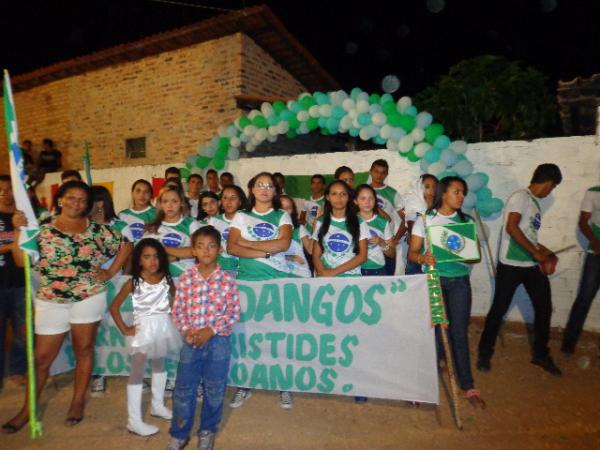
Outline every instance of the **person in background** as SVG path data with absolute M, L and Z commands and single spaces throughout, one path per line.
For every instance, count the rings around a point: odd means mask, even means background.
M 209 169 L 206 173 L 206 179 L 208 190 L 217 194 L 221 193 L 220 192 L 219 177 L 217 171 L 213 169 Z
M 303 199 L 300 218 L 300 223 L 305 223 L 310 231 L 313 229 L 315 220 L 319 215 L 322 209 L 324 202 L 324 194 L 326 185 L 326 181 L 324 176 L 320 174 L 316 174 L 311 177 L 310 186 L 312 194 L 307 198 Z
M 291 276 L 306 278 L 310 278 L 312 274 L 311 266 L 308 261 L 306 255 L 311 255 L 312 251 L 313 243 L 311 236 L 305 226 L 299 223 L 298 212 L 295 204 L 293 200 L 290 196 L 284 194 L 280 196 L 282 210 L 286 211 L 291 217 L 293 228 L 291 243 L 289 248 L 286 253 L 286 260 L 287 260 Z
M 563 336 L 561 350 L 566 356 L 571 355 L 575 352 L 575 348 L 591 305 L 600 287 L 600 186 L 595 186 L 586 191 L 580 210 L 579 223 L 579 228 L 584 236 L 588 239 L 589 243 L 583 267 L 577 296 L 571 310 Z
M 57 172 L 62 169 L 62 153 L 58 150 L 54 148 L 54 143 L 50 138 L 46 138 L 42 140 L 43 148 L 40 152 L 38 156 L 38 167 L 43 174 L 53 172 Z
M 541 164 L 535 170 L 528 187 L 514 192 L 508 199 L 504 208 L 503 224 L 493 301 L 485 321 L 485 326 L 479 342 L 479 354 L 477 366 L 480 371 L 487 372 L 491 370 L 491 359 L 494 353 L 495 342 L 503 319 L 510 306 L 515 292 L 519 285 L 524 285 L 534 309 L 534 335 L 532 364 L 537 365 L 554 376 L 561 376 L 562 372 L 554 363 L 548 347 L 552 311 L 551 288 L 548 278 L 539 265 L 556 260 L 556 256 L 538 241 L 538 234 L 542 221 L 540 200 L 548 196 L 563 179 L 559 167 L 554 164 Z
M 78 170 L 68 169 L 70 170 L 66 170 L 61 173 L 61 184 L 63 184 L 69 181 L 83 181 L 81 175 Z
M 131 208 L 123 209 L 118 215 L 119 219 L 127 223 L 135 242 L 139 241 L 143 237 L 145 226 L 149 223 L 153 222 L 156 218 L 156 209 L 152 206 L 151 201 L 153 192 L 152 185 L 146 179 L 138 179 L 133 184 L 131 190 Z
M 285 190 L 285 186 L 286 182 L 285 177 L 281 172 L 274 172 L 273 175 L 275 182 L 281 191 L 281 194 L 284 195 L 286 194 Z
M 198 217 L 198 212 L 199 196 L 203 189 L 204 180 L 201 175 L 195 173 L 190 175 L 188 179 L 188 191 L 186 195 L 190 206 L 190 217 Z
M 219 195 L 213 192 L 209 191 L 200 194 L 199 199 L 199 208 L 198 215 L 196 218 L 200 223 L 200 225 L 207 225 L 209 219 L 217 214 L 221 211 L 221 203 Z
M 165 182 L 173 178 L 177 179 L 177 180 L 181 181 L 181 175 L 180 171 L 177 167 L 171 166 L 166 169 L 164 174 Z
M 220 182 L 221 191 L 227 186 L 229 186 L 234 184 L 234 179 L 233 175 L 229 172 L 222 172 L 219 178 Z
M 24 166 L 26 174 L 31 174 L 32 170 L 34 170 L 36 166 L 33 152 L 32 141 L 27 139 L 22 142 L 21 150 L 23 156 Z
M 8 376 L 10 380 L 21 386 L 25 385 L 26 381 L 25 312 L 25 282 L 23 269 L 16 265 L 12 254 L 13 246 L 18 244 L 15 240 L 15 228 L 12 221 L 16 209 L 10 175 L 0 175 L 0 391 L 3 387 L 5 356 L 5 342 L 7 326 L 10 322 L 13 331 L 12 346 L 9 353 L 9 365 Z
M 335 179 L 343 181 L 352 188 L 354 187 L 354 172 L 350 167 L 346 166 L 340 166 L 335 170 L 334 177 Z

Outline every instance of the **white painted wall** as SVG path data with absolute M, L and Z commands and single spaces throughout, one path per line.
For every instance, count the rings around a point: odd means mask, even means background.
M 466 156 L 475 164 L 475 171 L 483 171 L 490 175 L 489 185 L 495 196 L 505 200 L 514 190 L 527 185 L 536 166 L 541 163 L 550 162 L 558 164 L 563 174 L 563 183 L 542 203 L 545 212 L 540 237 L 541 242 L 551 249 L 558 249 L 579 241 L 577 248 L 561 254 L 557 273 L 551 277 L 554 311 L 552 322 L 554 326 L 564 326 L 572 303 L 575 297 L 584 253 L 582 249 L 583 239 L 577 234 L 577 222 L 580 204 L 586 188 L 600 183 L 600 152 L 593 136 L 585 136 L 534 140 L 530 142 L 514 141 L 471 144 Z M 236 182 L 243 187 L 254 174 L 260 171 L 280 171 L 285 174 L 306 175 L 317 173 L 332 173 L 340 165 L 350 166 L 356 171 L 367 171 L 372 161 L 378 158 L 386 158 L 391 166 L 388 183 L 403 192 L 407 192 L 413 185 L 420 173 L 419 165 L 410 163 L 396 154 L 385 150 L 243 159 L 230 162 L 228 168 L 236 177 Z M 93 181 L 114 181 L 114 200 L 118 209 L 128 207 L 131 183 L 140 177 L 150 180 L 153 176 L 162 176 L 167 165 L 92 170 Z M 489 261 L 486 254 L 481 263 L 475 266 L 471 279 L 473 290 L 473 315 L 482 316 L 486 314 L 491 302 L 493 287 L 489 269 Z M 508 319 L 532 321 L 532 309 L 523 290 L 519 289 Z M 586 323 L 586 329 L 600 332 L 600 302 L 597 297 Z M 495 259 L 501 219 L 486 221 L 490 231 L 490 241 Z M 58 181 L 58 174 L 50 174 L 40 189 L 41 195 L 48 195 L 49 185 Z

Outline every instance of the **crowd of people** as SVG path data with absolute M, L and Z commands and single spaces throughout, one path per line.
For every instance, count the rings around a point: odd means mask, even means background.
M 37 208 L 41 225 L 37 239 L 41 256 L 34 268 L 40 278 L 35 297 L 35 365 L 38 398 L 67 333 L 71 332 L 76 363 L 72 398 L 65 425 L 76 426 L 84 417 L 86 393 L 92 376 L 95 338 L 101 319 L 109 312 L 126 339 L 132 365 L 127 388 L 128 431 L 143 436 L 156 434 L 159 428 L 143 421 L 141 403 L 147 359 L 151 361 L 151 415 L 171 421 L 169 449 L 183 449 L 190 437 L 197 399 L 202 399 L 199 448 L 212 448 L 222 416 L 230 356 L 230 334 L 241 313 L 237 281 L 256 281 L 295 277 L 334 277 L 418 274 L 433 266 L 439 270 L 458 382 L 465 395 L 474 405 L 486 405 L 475 385 L 471 367 L 468 332 L 471 309 L 470 264 L 462 262 L 437 263 L 428 246 L 425 230 L 430 225 L 473 222 L 473 218 L 461 210 L 469 186 L 458 176 L 440 179 L 425 173 L 415 183 L 414 189 L 404 197 L 386 183 L 389 170 L 388 162 L 380 158 L 371 164 L 369 183 L 355 186 L 353 169 L 339 166 L 329 184 L 321 173 L 310 177 L 310 196 L 296 199 L 285 193 L 285 175 L 260 172 L 248 182 L 247 191 L 236 185 L 232 173 L 208 170 L 204 177 L 193 173 L 186 182 L 187 193 L 177 167 L 167 168 L 164 185 L 155 197 L 151 183 L 141 178 L 132 184 L 130 207 L 116 214 L 110 193 L 105 187 L 85 185 L 77 171 L 65 171 L 50 212 Z M 512 193 L 505 206 L 494 297 L 479 344 L 477 366 L 480 371 L 491 371 L 491 360 L 499 328 L 517 287 L 523 284 L 535 309 L 535 334 L 532 363 L 554 375 L 562 375 L 550 356 L 548 345 L 552 307 L 549 279 L 543 268 L 557 257 L 537 240 L 542 218 L 539 200 L 549 195 L 563 179 L 558 166 L 544 163 L 536 168 L 528 187 Z M 14 333 L 8 373 L 13 377 L 25 374 L 22 257 L 18 247 L 19 227 L 26 224 L 25 215 L 16 209 L 8 175 L 0 178 L 0 251 L 2 310 L 0 329 L 3 339 L 6 324 L 10 319 Z M 569 320 L 562 347 L 564 354 L 573 354 L 588 311 L 600 283 L 600 186 L 587 191 L 582 207 L 579 227 L 590 242 L 578 295 Z M 17 433 L 28 421 L 28 402 L 37 400 L 26 398 L 21 411 L 2 426 L 3 433 Z M 106 282 L 122 276 L 129 277 L 106 311 Z M 174 385 L 167 377 L 164 358 L 178 351 L 179 363 Z M 237 409 L 252 397 L 252 390 L 238 387 L 228 405 Z M 127 296 L 132 297 L 134 322 L 126 323 L 120 311 Z M 293 408 L 292 392 L 279 392 L 280 407 Z M 106 378 L 96 374 L 91 385 L 96 393 L 106 388 Z M 173 412 L 165 406 L 164 397 L 173 395 Z M 438 364 L 446 364 L 443 353 L 438 351 Z M 356 402 L 368 401 L 363 397 L 355 397 Z

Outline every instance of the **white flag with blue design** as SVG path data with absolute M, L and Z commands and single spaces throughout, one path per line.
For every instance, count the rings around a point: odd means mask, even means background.
M 447 262 L 472 261 L 480 259 L 480 252 L 475 223 L 460 223 L 440 225 L 432 225 L 427 228 L 431 252 L 438 263 Z
M 35 237 L 39 231 L 39 226 L 27 193 L 25 176 L 23 155 L 19 145 L 18 130 L 13 98 L 9 75 L 5 69 L 4 74 L 4 105 L 5 121 L 8 140 L 8 146 L 10 170 L 13 194 L 15 199 L 16 208 L 24 213 L 27 218 L 28 226 L 21 229 L 19 244 L 20 248 L 27 252 L 32 260 L 36 261 L 38 257 L 38 249 Z

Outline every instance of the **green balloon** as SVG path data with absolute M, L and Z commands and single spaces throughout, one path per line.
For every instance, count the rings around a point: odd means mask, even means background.
M 197 168 L 203 168 L 207 167 L 210 163 L 212 159 L 212 158 L 204 156 L 198 156 L 195 163 Z
M 217 158 L 217 157 L 213 160 L 213 164 L 215 168 L 215 169 L 220 170 L 224 169 L 225 165 L 225 159 Z
M 414 151 L 414 146 L 410 151 L 404 154 L 404 156 L 406 156 L 409 161 L 414 162 L 419 161 L 420 159 L 420 157 L 416 155 Z
M 425 135 L 426 141 L 432 145 L 433 145 L 437 137 L 443 134 L 444 130 L 444 128 L 441 124 L 435 123 L 433 123 L 425 129 Z
M 276 113 L 280 113 L 282 111 L 286 109 L 286 105 L 284 102 L 280 101 L 275 101 L 272 105 L 273 109 Z
M 312 131 L 316 130 L 318 127 L 318 118 L 316 118 L 312 117 L 308 119 L 306 123 L 309 130 Z
M 260 115 L 258 115 L 252 120 L 252 124 L 258 128 L 264 128 L 268 127 L 268 123 L 266 118 L 264 116 Z
M 390 126 L 397 127 L 401 127 L 403 122 L 402 115 L 396 111 L 386 115 L 387 117 L 387 121 Z
M 316 104 L 316 103 L 315 99 L 311 96 L 309 95 L 305 95 L 300 101 L 300 103 L 303 109 L 307 110 L 312 106 Z
M 291 139 L 296 137 L 297 135 L 296 131 L 293 129 L 289 129 L 287 133 L 287 137 Z
M 239 125 L 241 129 L 245 129 L 244 128 L 252 123 L 250 119 L 248 117 L 244 116 L 239 119 Z
M 216 160 L 219 159 L 225 160 L 227 156 L 229 148 L 230 147 L 222 148 L 221 147 L 217 149 L 214 159 Z
M 290 129 L 296 129 L 300 126 L 300 122 L 295 115 L 289 118 L 288 122 Z
M 389 117 L 390 114 L 397 113 L 397 109 L 396 105 L 397 104 L 392 101 L 383 104 L 382 107 L 383 112 Z
M 187 179 L 188 179 L 191 174 L 190 170 L 188 170 L 188 168 L 183 167 L 185 168 L 180 168 L 180 173 L 182 178 Z
M 381 98 L 379 94 L 375 93 L 374 93 L 370 95 L 368 100 L 369 102 L 369 104 L 378 104 Z
M 411 116 L 407 115 L 400 115 L 399 122 L 399 126 L 404 129 L 407 133 L 411 132 L 414 129 L 416 122 L 415 118 Z
M 230 139 L 226 137 L 221 137 L 219 140 L 217 147 L 218 150 L 225 149 L 225 151 L 229 148 L 230 144 Z

